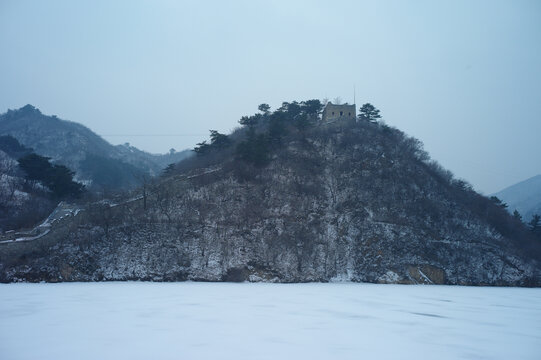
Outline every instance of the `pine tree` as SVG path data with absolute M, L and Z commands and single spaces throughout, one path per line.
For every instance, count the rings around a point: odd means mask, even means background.
M 495 196 L 491 196 L 490 199 L 491 200 L 498 206 L 504 209 L 508 207 L 508 205 L 502 201 L 502 200 Z
M 253 128 L 249 128 L 246 139 L 238 144 L 236 149 L 236 153 L 239 158 L 247 162 L 259 167 L 265 166 L 269 162 L 270 158 L 269 154 L 270 150 L 268 145 L 268 141 L 267 137 L 263 134 L 256 134 Z
M 218 131 L 214 130 L 210 130 L 211 146 L 215 148 L 224 148 L 230 145 L 232 143 L 231 142 L 228 136 L 224 134 L 220 134 Z
M 264 103 L 258 106 L 258 110 L 262 112 L 264 115 L 268 115 L 270 111 L 270 106 L 268 104 Z
M 204 142 L 197 143 L 193 150 L 199 156 L 205 155 L 206 154 L 210 151 L 211 147 L 210 144 L 207 143 L 207 141 L 202 141 Z
M 369 103 L 365 103 L 360 109 L 360 112 L 358 116 L 360 120 L 363 120 L 371 122 L 377 122 L 377 120 L 381 118 L 380 111 L 376 107 Z
M 78 197 L 84 192 L 84 185 L 72 180 L 75 173 L 65 166 L 61 165 L 52 165 L 49 161 L 50 158 L 40 156 L 34 153 L 32 153 L 23 157 L 18 160 L 20 168 L 26 173 L 26 179 L 40 182 L 48 188 L 51 192 L 53 197 L 58 198 Z
M 528 223 L 530 230 L 534 233 L 539 233 L 541 230 L 541 216 L 538 214 L 534 214 L 532 217 L 531 221 Z
M 515 209 L 513 213 L 513 217 L 518 220 L 521 221 L 522 221 L 522 215 Z
M 175 165 L 174 163 L 170 163 L 162 172 L 162 176 L 169 176 L 173 174 L 175 169 Z

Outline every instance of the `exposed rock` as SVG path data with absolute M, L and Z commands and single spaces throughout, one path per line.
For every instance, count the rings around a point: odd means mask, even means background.
M 445 284 L 445 271 L 437 267 L 430 265 L 419 265 L 417 266 L 412 266 L 408 267 L 408 274 L 411 279 L 416 283 L 425 284 Z

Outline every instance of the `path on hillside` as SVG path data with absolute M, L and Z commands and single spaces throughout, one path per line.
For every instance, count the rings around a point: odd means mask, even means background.
M 30 230 L 24 231 L 9 231 L 0 236 L 0 244 L 28 241 L 36 240 L 48 234 L 54 224 L 68 217 L 75 217 L 79 212 L 84 210 L 82 207 L 75 204 L 72 204 L 62 201 L 57 206 L 51 213 L 42 223 Z M 219 171 L 222 167 L 211 167 L 202 170 L 202 172 L 190 175 L 181 176 L 176 179 L 184 180 L 191 179 Z M 105 199 L 97 202 L 114 207 L 126 204 L 143 199 L 143 196 L 138 196 L 119 203 L 115 203 Z M 149 191 L 147 196 L 153 192 Z
M 83 209 L 76 205 L 67 203 L 62 201 L 57 206 L 51 213 L 42 223 L 30 230 L 26 231 L 9 231 L 4 234 L 1 239 L 0 244 L 25 241 L 29 241 L 38 239 L 49 233 L 53 224 L 67 217 L 75 216 Z

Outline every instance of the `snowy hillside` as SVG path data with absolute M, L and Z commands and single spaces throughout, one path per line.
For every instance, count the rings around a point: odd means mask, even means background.
M 253 117 L 260 122 L 255 128 L 242 129 L 207 146 L 202 155 L 178 164 L 169 176 L 137 193 L 140 197 L 133 201 L 91 204 L 77 216 L 52 229 L 51 233 L 35 242 L 0 245 L 0 281 L 80 281 L 125 280 L 180 281 L 185 280 L 294 282 L 348 280 L 361 282 L 541 286 L 540 246 L 523 225 L 491 200 L 475 193 L 467 183 L 457 179 L 429 159 L 418 141 L 393 128 L 373 122 L 297 122 L 300 112 L 287 124 L 291 111 L 283 111 L 275 115 Z M 273 121 L 284 121 L 281 131 Z

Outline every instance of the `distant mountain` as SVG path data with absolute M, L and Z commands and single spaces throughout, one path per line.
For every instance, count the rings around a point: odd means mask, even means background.
M 529 221 L 534 214 L 541 214 L 541 174 L 533 177 L 506 188 L 495 194 L 493 194 L 508 204 L 508 209 L 511 213 L 516 209 L 523 217 L 523 221 Z
M 51 158 L 53 162 L 59 162 L 76 172 L 76 179 L 85 183 L 89 188 L 102 189 L 114 189 L 129 188 L 137 185 L 140 177 L 145 174 L 150 175 L 158 175 L 168 164 L 177 162 L 191 155 L 189 150 L 161 155 L 150 154 L 127 144 L 114 146 L 86 127 L 77 123 L 60 119 L 55 116 L 47 116 L 31 105 L 27 105 L 17 110 L 9 110 L 0 116 L 0 135 L 10 135 L 17 139 L 24 146 L 32 148 L 37 153 Z

